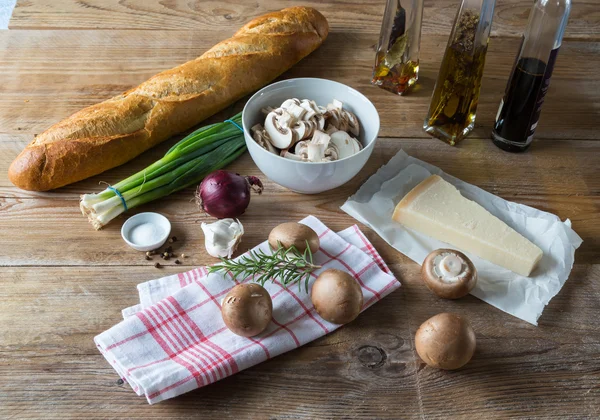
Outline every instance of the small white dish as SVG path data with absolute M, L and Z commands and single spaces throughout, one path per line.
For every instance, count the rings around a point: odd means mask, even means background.
M 374 148 L 380 128 L 380 121 L 378 113 L 371 101 L 362 94 L 349 86 L 330 80 L 314 78 L 297 78 L 282 81 L 266 86 L 250 98 L 243 109 L 242 120 L 246 144 L 253 160 L 259 169 L 269 178 L 276 183 L 296 192 L 308 194 L 315 194 L 341 186 L 357 175 L 369 158 Z M 250 133 L 250 128 L 257 123 L 264 123 L 264 116 L 260 110 L 268 106 L 277 107 L 288 98 L 313 99 L 318 104 L 324 106 L 336 99 L 341 101 L 344 107 L 356 115 L 360 124 L 360 133 L 358 137 L 364 147 L 360 152 L 347 158 L 331 162 L 306 162 L 290 160 L 271 153 L 255 142 Z
M 162 246 L 167 240 L 171 231 L 171 225 L 168 219 L 164 216 L 160 214 L 152 212 L 144 212 L 131 217 L 122 225 L 121 233 L 123 240 L 132 248 L 139 251 L 149 251 L 154 250 Z

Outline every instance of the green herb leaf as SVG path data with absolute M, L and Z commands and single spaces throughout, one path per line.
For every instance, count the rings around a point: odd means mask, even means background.
M 302 280 L 305 279 L 305 288 L 307 293 L 311 273 L 322 267 L 313 263 L 313 256 L 307 243 L 307 248 L 304 253 L 300 252 L 295 246 L 286 249 L 278 242 L 278 248 L 270 256 L 261 250 L 254 251 L 250 250 L 247 254 L 243 255 L 236 260 L 221 259 L 222 262 L 209 267 L 209 273 L 222 272 L 231 272 L 237 280 L 241 281 L 252 276 L 252 280 L 263 285 L 270 279 L 272 281 L 279 280 L 285 289 L 289 285 L 297 282 L 301 291 Z M 242 274 L 248 274 L 243 277 Z

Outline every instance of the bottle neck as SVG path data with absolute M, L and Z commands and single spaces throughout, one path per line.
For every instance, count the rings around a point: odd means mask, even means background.
M 520 57 L 534 58 L 546 62 L 552 50 L 560 47 L 568 19 L 571 6 L 570 0 L 537 0 L 531 9 L 527 28 L 525 32 Z

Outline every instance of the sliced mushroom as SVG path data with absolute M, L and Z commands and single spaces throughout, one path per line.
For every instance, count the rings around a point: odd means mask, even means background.
M 318 130 L 324 130 L 325 126 L 325 119 L 322 115 L 318 115 L 314 118 L 316 119 L 317 127 Z
M 316 130 L 310 142 L 308 143 L 307 148 L 308 160 L 312 162 L 320 162 L 325 160 L 325 153 L 328 148 L 330 141 L 330 136 L 318 130 Z
M 325 151 L 326 147 L 324 144 L 314 143 L 310 142 L 307 147 L 308 161 L 313 162 L 321 162 L 325 157 Z
M 325 154 L 325 156 L 323 160 L 326 161 L 333 161 L 338 160 L 338 153 L 337 149 L 333 146 L 329 146 L 325 151 L 324 156 Z
M 303 118 L 305 121 L 310 119 L 317 115 L 317 112 L 306 102 L 304 102 L 299 106 L 306 110 L 306 113 L 305 113 Z
M 335 146 L 338 152 L 338 159 L 343 159 L 347 157 L 351 156 L 357 153 L 361 150 L 361 145 L 357 140 L 353 138 L 347 133 L 343 131 L 337 131 L 331 134 L 330 139 L 331 143 Z
M 332 112 L 331 124 L 335 126 L 338 130 L 346 132 L 349 130 L 349 121 L 348 117 L 344 111 L 336 109 L 335 108 Z
M 282 114 L 279 116 L 275 110 L 267 115 L 265 122 L 265 129 L 269 136 L 272 145 L 280 149 L 287 149 L 295 143 L 296 139 L 296 133 L 291 128 L 294 120 L 292 115 L 283 110 Z
M 326 130 L 325 128 L 325 133 L 326 133 L 330 135 L 335 132 L 338 131 L 339 131 L 336 127 L 330 124 L 328 124 Z
M 356 136 L 358 136 L 360 131 L 360 126 L 357 117 L 352 113 L 350 111 L 344 110 L 344 114 L 345 114 L 348 120 L 348 126 L 350 133 Z
M 315 120 L 313 119 L 314 120 L 309 120 L 305 122 L 308 125 L 309 129 L 305 135 L 304 139 L 305 138 L 311 138 L 317 128 L 317 124 Z
M 316 129 L 311 140 L 311 143 L 316 144 L 322 144 L 326 146 L 327 147 L 328 146 L 331 139 L 331 137 L 327 134 L 321 131 L 317 130 Z
M 313 110 L 316 114 L 320 114 L 319 108 L 315 101 L 306 99 L 302 99 L 300 104 L 303 108 L 307 109 L 309 108 Z
M 308 160 L 308 147 L 309 141 L 299 141 L 295 146 L 295 154 L 305 160 Z
M 289 151 L 285 151 L 287 152 L 283 155 L 281 156 L 287 159 L 298 161 L 307 161 L 307 158 L 305 158 L 296 154 L 292 153 L 289 152 Z
M 267 115 L 275 109 L 269 106 L 266 107 L 261 109 L 261 112 L 265 115 Z
M 257 133 L 257 132 L 261 132 L 265 129 L 264 128 L 261 124 L 255 124 L 255 125 L 251 127 L 251 131 L 253 135 Z
M 292 98 L 284 101 L 279 108 L 274 109 L 270 107 L 265 108 L 261 111 L 267 115 L 264 128 L 259 125 L 252 127 L 253 138 L 264 148 L 270 152 L 291 160 L 317 162 L 330 161 L 346 158 L 360 151 L 362 146 L 358 140 L 350 135 L 358 136 L 360 131 L 359 121 L 353 113 L 344 109 L 341 101 L 334 99 L 326 107 L 320 106 L 313 100 Z
M 303 140 L 312 136 L 313 131 L 314 133 L 315 126 L 312 120 L 308 121 L 299 121 L 294 125 L 293 129 L 297 134 L 298 140 Z
M 284 109 L 286 109 L 292 105 L 294 104 L 296 105 L 300 105 L 301 101 L 299 99 L 295 98 L 290 98 L 292 99 L 288 99 L 283 102 L 280 107 Z
M 320 114 L 320 110 L 318 105 L 317 104 L 314 100 L 308 100 L 308 102 L 314 111 L 318 114 Z
M 282 103 L 282 108 L 284 109 L 290 114 L 297 120 L 302 120 L 304 115 L 306 114 L 307 110 L 295 103 L 288 104 L 286 107 L 284 107 L 285 101 L 283 105 Z
M 269 139 L 268 135 L 264 129 L 261 124 L 257 124 L 250 129 L 253 134 L 253 138 L 261 147 L 270 152 L 277 155 L 277 151 L 271 143 L 270 139 Z

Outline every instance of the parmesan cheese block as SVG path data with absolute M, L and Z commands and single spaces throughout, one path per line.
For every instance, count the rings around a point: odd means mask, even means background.
M 392 219 L 410 228 L 457 247 L 524 276 L 528 276 L 540 260 L 543 254 L 542 250 L 507 225 L 478 204 L 462 196 L 454 186 L 435 174 L 420 183 L 401 200 L 396 207 Z

